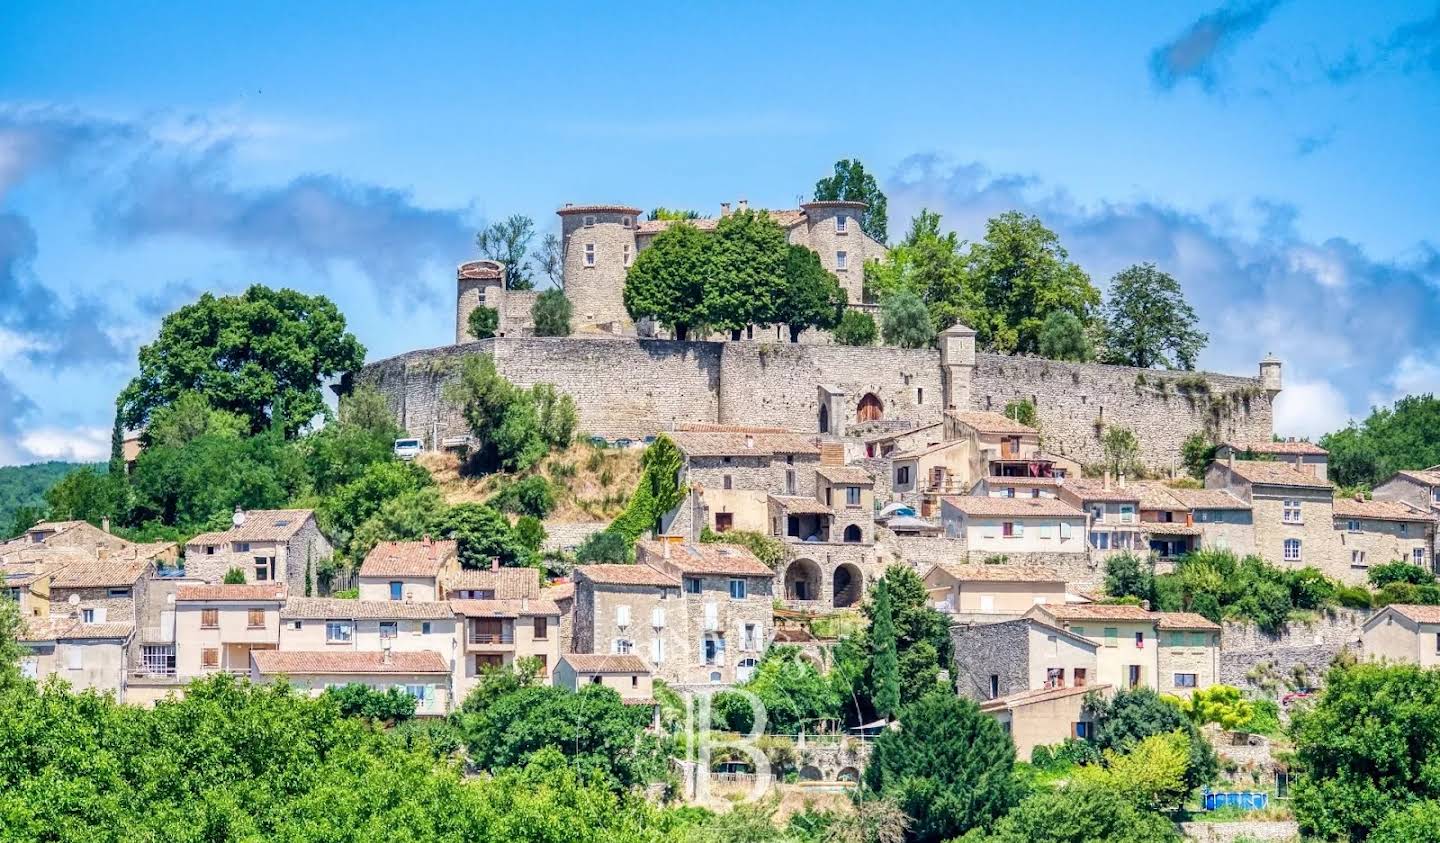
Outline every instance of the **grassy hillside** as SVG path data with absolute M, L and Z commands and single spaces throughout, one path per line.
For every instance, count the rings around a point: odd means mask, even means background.
M 622 511 L 641 474 L 640 460 L 645 449 L 596 448 L 588 443 L 576 443 L 565 451 L 549 455 L 538 469 L 555 487 L 557 506 L 547 520 L 570 522 L 611 520 Z M 500 473 L 473 479 L 460 476 L 458 459 L 449 454 L 425 453 L 416 461 L 429 471 L 439 486 L 447 503 L 483 502 L 514 478 Z
M 86 464 L 53 461 L 28 465 L 0 467 L 0 531 L 4 531 L 10 523 L 15 511 L 24 506 L 43 506 L 43 493 L 68 473 Z M 97 468 L 103 470 L 105 464 L 97 464 Z

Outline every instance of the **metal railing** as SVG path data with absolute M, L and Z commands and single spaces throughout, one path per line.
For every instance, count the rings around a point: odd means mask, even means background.
M 470 644 L 488 644 L 511 645 L 515 643 L 513 631 L 497 633 L 485 633 L 470 631 L 467 639 Z

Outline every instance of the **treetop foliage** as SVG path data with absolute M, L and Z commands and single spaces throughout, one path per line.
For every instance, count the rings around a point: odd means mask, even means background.
M 865 202 L 868 207 L 861 221 L 861 229 L 875 240 L 883 244 L 888 240 L 888 203 L 885 194 L 881 192 L 873 175 L 867 173 L 859 160 L 842 159 L 836 162 L 833 175 L 818 180 L 812 197 L 817 201 L 854 201 Z
M 1440 463 L 1440 400 L 1428 393 L 1407 396 L 1396 401 L 1392 407 L 1374 408 L 1365 420 L 1321 437 L 1319 444 L 1329 451 L 1330 476 L 1339 486 L 1371 488 L 1400 470 L 1425 468 Z
M 476 246 L 483 257 L 499 262 L 505 266 L 505 283 L 507 289 L 520 290 L 529 290 L 534 288 L 532 268 L 527 257 L 528 247 L 535 234 L 534 222 L 527 215 L 515 214 L 503 220 L 491 224 L 476 233 Z
M 1109 298 L 1104 309 L 1105 333 L 1105 362 L 1144 368 L 1159 366 L 1176 369 L 1194 370 L 1197 357 L 1208 341 L 1207 335 L 1194 328 L 1199 319 L 1186 300 L 1179 283 L 1151 262 L 1129 267 L 1112 278 Z

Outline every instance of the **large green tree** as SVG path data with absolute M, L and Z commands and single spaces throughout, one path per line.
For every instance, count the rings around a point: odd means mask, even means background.
M 1030 795 L 988 830 L 975 830 L 963 837 L 959 843 L 1108 843 L 1113 840 L 1128 843 L 1177 843 L 1181 839 L 1172 821 L 1161 814 L 1141 809 L 1124 793 L 1114 788 L 1089 784 L 1072 784 L 1056 790 L 1040 790 Z
M 483 257 L 499 262 L 505 266 L 505 281 L 507 289 L 529 290 L 535 287 L 527 255 L 528 248 L 535 232 L 533 219 L 521 214 L 515 214 L 503 220 L 490 224 L 476 234 L 476 245 Z
M 863 347 L 874 345 L 878 336 L 878 330 L 874 318 L 868 313 L 857 310 L 846 310 L 841 319 L 834 333 L 835 341 L 839 344 L 848 346 Z
M 801 332 L 809 327 L 828 331 L 839 325 L 847 303 L 847 294 L 833 274 L 825 270 L 818 254 L 807 247 L 791 244 L 787 248 L 787 259 L 782 290 L 778 300 L 775 321 L 787 325 L 791 342 L 798 342 Z
M 488 506 L 474 503 L 452 506 L 441 519 L 441 529 L 444 535 L 457 540 L 459 556 L 463 566 L 471 568 L 488 568 L 493 560 L 504 566 L 513 567 L 530 565 L 535 562 L 534 555 L 503 514 Z
M 817 201 L 852 201 L 865 202 L 868 207 L 861 220 L 862 230 L 881 244 L 887 243 L 888 214 L 887 199 L 873 175 L 867 173 L 859 160 L 842 159 L 836 162 L 833 175 L 818 180 L 812 197 Z
M 709 235 L 682 221 L 672 225 L 654 237 L 650 246 L 637 255 L 627 273 L 623 291 L 623 301 L 631 319 L 653 318 L 672 333 L 677 340 L 687 340 L 691 331 L 706 325 L 705 288 L 715 273 L 714 256 Z
M 539 421 L 537 409 L 531 392 L 515 385 L 500 375 L 491 355 L 468 355 L 464 360 L 457 380 L 446 388 L 446 397 L 458 406 L 474 437 L 475 443 L 471 458 L 475 467 L 481 470 L 523 471 L 535 465 L 548 451 Z
M 100 526 L 107 517 L 119 525 L 128 515 L 129 504 L 128 489 L 123 477 L 86 466 L 72 472 L 46 491 L 45 496 L 50 518 L 54 520 L 83 520 Z
M 1374 486 L 1398 470 L 1426 468 L 1440 463 L 1440 400 L 1431 394 L 1408 395 L 1396 401 L 1392 407 L 1375 407 L 1365 420 L 1321 437 L 1319 444 L 1329 451 L 1331 479 L 1343 486 Z
M 1196 329 L 1198 318 L 1186 299 L 1179 283 L 1152 263 L 1144 263 L 1129 267 L 1112 278 L 1109 299 L 1104 308 L 1105 334 L 1105 362 L 1144 368 L 1159 366 L 1189 370 L 1194 368 L 1197 356 L 1207 343 L 1208 335 Z
M 223 527 L 236 506 L 246 509 L 280 509 L 307 491 L 309 484 L 302 454 L 275 429 L 249 437 L 230 432 L 206 433 L 180 446 L 166 445 L 148 447 L 140 454 L 129 480 L 133 495 L 130 522 L 136 526 L 148 522 L 197 530 Z
M 868 634 L 871 656 L 871 694 L 876 714 L 885 720 L 893 717 L 900 707 L 900 682 L 896 632 L 887 583 L 883 579 L 875 585 L 872 597 L 871 625 Z
M 1067 310 L 1089 323 L 1101 301 L 1100 293 L 1080 266 L 1072 262 L 1055 233 L 1044 226 L 1039 219 L 1013 210 L 987 221 L 985 239 L 972 245 L 967 257 L 970 325 L 977 331 L 977 340 L 988 348 L 1005 352 L 1038 353 L 1040 332 L 1046 318 L 1055 310 Z
M 1294 810 L 1302 832 L 1320 839 L 1364 840 L 1393 810 L 1417 801 L 1440 799 L 1440 775 L 1436 759 L 1440 757 L 1440 672 L 1411 665 L 1358 664 L 1331 668 L 1317 702 L 1308 710 L 1299 711 L 1291 723 L 1298 761 L 1304 773 L 1294 791 Z
M 906 348 L 926 348 L 935 340 L 936 332 L 929 311 L 919 296 L 907 291 L 901 291 L 887 298 L 881 307 L 881 334 L 886 344 Z
M 346 329 L 345 318 L 328 298 L 254 285 L 238 296 L 217 297 L 208 293 L 164 318 L 157 340 L 140 348 L 139 373 L 118 396 L 120 421 L 131 430 L 147 427 L 155 410 L 169 405 L 188 392 L 198 392 L 212 408 L 238 414 L 255 434 L 271 427 L 271 413 L 277 406 L 284 407 L 283 430 L 290 437 L 325 409 L 321 391 L 322 381 L 354 372 L 364 362 L 364 348 Z
M 1084 324 L 1075 314 L 1067 310 L 1058 309 L 1051 312 L 1042 323 L 1038 339 L 1038 355 L 1051 359 L 1078 362 L 1088 362 L 1095 354 Z
M 355 479 L 373 463 L 393 460 L 393 442 L 404 434 L 391 416 L 385 396 L 372 387 L 360 387 L 340 399 L 338 420 L 302 440 L 301 445 L 310 479 L 316 492 L 323 495 Z
M 1188 741 L 1189 758 L 1186 765 L 1184 781 L 1187 788 L 1193 789 L 1212 781 L 1218 770 L 1218 761 L 1214 751 L 1195 725 L 1178 705 L 1162 697 L 1152 689 L 1143 686 L 1119 691 L 1108 699 L 1096 694 L 1087 694 L 1086 703 L 1096 716 L 1096 746 L 1102 750 L 1111 750 L 1117 753 L 1129 753 L 1148 737 L 1182 732 Z
M 707 323 L 716 329 L 729 331 L 734 335 L 751 325 L 771 325 L 778 320 L 780 303 L 784 293 L 789 251 L 785 232 L 767 212 L 746 209 L 731 214 L 718 221 L 709 247 L 714 255 L 713 274 L 704 294 L 704 309 Z
M 571 335 L 572 305 L 562 289 L 551 289 L 539 293 L 532 308 L 532 319 L 536 336 L 547 337 L 562 337 Z
M 869 793 L 893 798 L 914 821 L 909 839 L 926 843 L 949 840 L 975 828 L 985 828 L 1002 816 L 1020 799 L 1020 788 L 1013 774 L 1015 755 L 1014 745 L 995 719 L 981 712 L 974 702 L 937 689 L 899 711 L 899 729 L 886 730 L 875 740 L 864 776 L 864 788 Z
M 317 511 L 318 520 L 337 549 L 358 559 L 357 548 L 351 548 L 352 540 L 361 525 L 378 513 L 386 503 L 435 485 L 429 473 L 416 464 L 391 459 L 372 463 L 357 477 L 337 487 L 323 499 Z
M 497 335 L 499 328 L 499 314 L 497 309 L 481 305 L 471 310 L 467 318 L 467 329 L 470 336 L 476 340 L 490 339 Z
M 767 718 L 766 731 L 773 734 L 796 735 L 802 730 L 813 734 L 821 723 L 837 718 L 840 703 L 834 688 L 811 662 L 804 658 L 797 647 L 776 645 L 767 650 L 750 679 L 738 687 L 742 690 L 753 694 L 759 699 Z M 753 727 L 753 711 L 748 699 L 735 695 L 727 702 L 724 694 L 714 697 L 717 719 L 721 711 L 726 711 L 728 726 L 734 731 L 749 732 Z
M 890 251 L 884 260 L 867 262 L 864 267 L 866 301 L 883 303 L 893 295 L 903 292 L 913 293 L 924 301 L 936 330 L 943 330 L 958 322 L 970 322 L 969 303 L 966 297 L 968 272 L 961 249 L 963 244 L 954 232 L 941 233 L 941 215 L 924 209 L 912 221 L 905 238 Z

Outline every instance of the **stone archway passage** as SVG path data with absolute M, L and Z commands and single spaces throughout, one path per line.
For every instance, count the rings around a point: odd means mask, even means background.
M 857 422 L 877 421 L 883 419 L 884 409 L 883 402 L 873 393 L 867 393 L 860 399 L 857 409 Z
M 786 569 L 784 579 L 784 592 L 786 600 L 813 601 L 822 599 L 822 574 L 819 565 L 812 560 L 803 558 L 792 561 Z
M 859 772 L 857 768 L 853 767 L 845 767 L 838 772 L 837 776 L 837 780 L 842 782 L 859 783 Z
M 832 605 L 836 608 L 843 608 L 858 605 L 863 595 L 864 582 L 862 573 L 856 566 L 850 563 L 845 563 L 835 568 L 832 595 Z
M 819 768 L 812 765 L 805 765 L 799 772 L 800 779 L 804 781 L 823 781 L 823 775 Z

